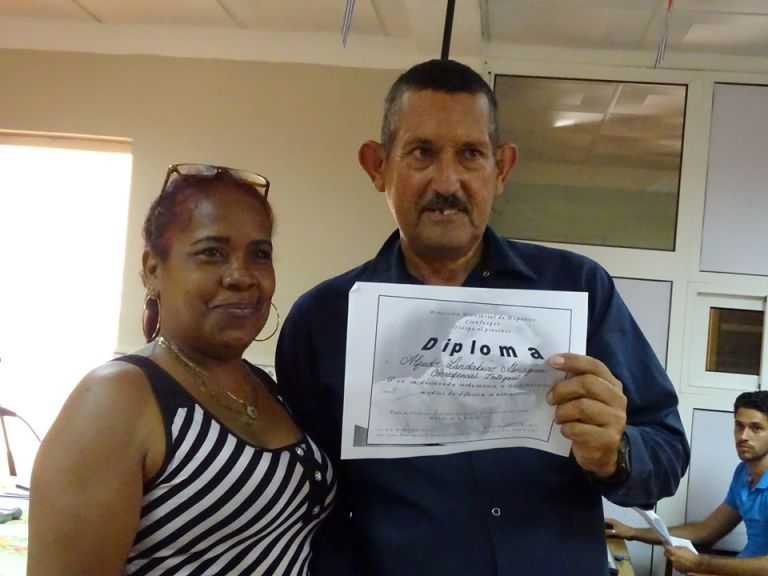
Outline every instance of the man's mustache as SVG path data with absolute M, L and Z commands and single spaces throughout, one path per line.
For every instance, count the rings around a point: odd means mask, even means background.
M 466 202 L 454 194 L 450 196 L 446 196 L 437 194 L 429 201 L 423 207 L 424 210 L 431 210 L 440 211 L 453 209 L 465 212 L 467 211 L 467 206 Z

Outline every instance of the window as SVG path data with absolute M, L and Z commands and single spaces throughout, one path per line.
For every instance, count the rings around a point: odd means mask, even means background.
M 709 311 L 709 323 L 706 367 L 706 371 L 742 374 L 759 375 L 764 311 L 760 310 L 747 310 L 713 307 Z
M 25 418 L 41 436 L 47 431 L 72 388 L 93 367 L 112 358 L 116 343 L 123 274 L 128 204 L 132 159 L 128 140 L 76 138 L 67 136 L 0 132 L 0 238 L 3 248 L 3 270 L 0 293 L 0 404 Z M 19 478 L 28 478 L 38 442 L 18 418 L 4 418 Z M 0 475 L 5 475 L 7 466 L 0 460 Z
M 503 236 L 526 240 L 615 246 L 674 251 L 686 96 L 687 86 L 677 85 L 496 75 L 494 88 L 499 104 L 499 126 L 502 139 L 517 144 L 519 151 L 519 160 L 508 181 L 503 195 L 496 200 L 491 225 Z
M 743 290 L 720 285 L 694 284 L 689 289 L 688 318 L 686 322 L 686 370 L 683 386 L 687 388 L 715 388 L 738 391 L 749 391 L 763 388 L 763 381 L 766 368 L 766 337 L 765 322 L 766 295 L 759 292 L 747 293 Z

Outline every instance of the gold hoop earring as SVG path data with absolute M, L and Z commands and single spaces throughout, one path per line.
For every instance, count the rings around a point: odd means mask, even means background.
M 271 333 L 267 337 L 259 339 L 260 338 L 254 338 L 253 342 L 263 342 L 268 340 L 274 336 L 277 332 L 280 326 L 280 316 L 279 311 L 277 307 L 274 302 L 270 302 L 271 307 L 275 310 L 276 316 L 276 323 L 275 327 Z
M 148 292 L 145 297 L 142 318 L 142 330 L 147 342 L 151 342 L 156 339 L 160 331 L 160 307 L 159 298 L 150 292 Z M 154 331 L 150 330 L 154 324 Z M 150 304 L 152 300 L 156 304 Z

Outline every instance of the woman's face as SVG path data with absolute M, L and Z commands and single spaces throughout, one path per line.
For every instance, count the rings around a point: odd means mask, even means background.
M 264 208 L 250 194 L 219 182 L 212 188 L 201 193 L 188 218 L 179 218 L 180 225 L 169 231 L 169 256 L 163 261 L 150 254 L 145 262 L 145 273 L 159 297 L 161 332 L 193 354 L 221 358 L 241 354 L 266 324 L 275 287 L 275 278 L 272 260 L 272 229 L 269 217 Z

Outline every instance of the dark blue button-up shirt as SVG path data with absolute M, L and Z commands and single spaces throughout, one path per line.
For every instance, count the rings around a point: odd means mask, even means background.
M 490 228 L 485 231 L 482 259 L 463 284 L 474 287 L 584 291 L 589 293 L 587 354 L 603 361 L 623 385 L 628 401 L 626 432 L 630 442 L 631 472 L 628 480 L 616 486 L 597 482 L 579 467 L 575 460 L 528 448 L 504 448 L 441 456 L 339 461 L 344 381 L 348 293 L 356 281 L 420 284 L 406 269 L 397 232 L 393 233 L 373 260 L 315 287 L 298 300 L 288 316 L 280 336 L 276 360 L 278 379 L 300 424 L 333 459 L 339 474 L 339 499 L 332 519 L 321 529 L 312 561 L 312 576 L 355 574 L 390 576 L 529 576 L 533 575 L 588 576 L 608 573 L 601 496 L 621 505 L 651 506 L 660 498 L 674 494 L 688 463 L 689 450 L 677 409 L 677 399 L 674 388 L 616 290 L 608 273 L 591 259 L 566 251 L 500 239 Z

